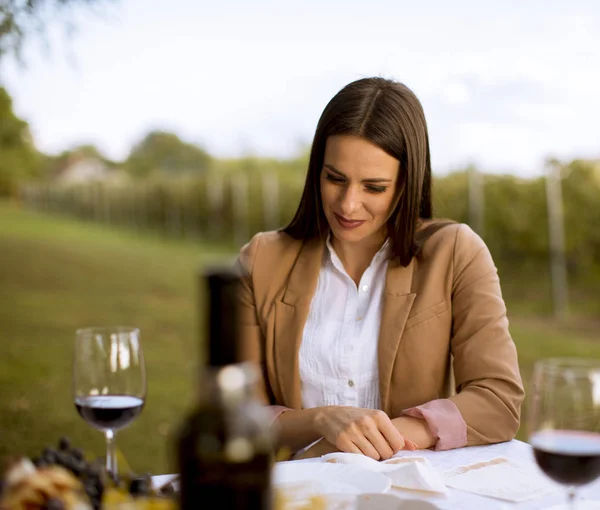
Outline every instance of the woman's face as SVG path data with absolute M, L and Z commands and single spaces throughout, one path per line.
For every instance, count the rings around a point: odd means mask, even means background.
M 379 147 L 360 137 L 340 135 L 327 138 L 323 167 L 320 174 L 321 196 L 325 215 L 333 234 L 339 241 L 356 243 L 364 241 L 382 241 L 385 237 L 385 226 L 395 204 L 395 193 L 400 164 L 398 160 L 388 154 Z

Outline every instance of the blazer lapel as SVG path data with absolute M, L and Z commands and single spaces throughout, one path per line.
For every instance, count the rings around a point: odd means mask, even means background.
M 280 395 L 276 395 L 281 399 L 286 406 L 297 409 L 301 409 L 302 403 L 298 356 L 304 328 L 308 315 L 312 298 L 315 292 L 322 263 L 324 244 L 322 240 L 316 239 L 303 243 L 298 256 L 290 274 L 288 284 L 281 300 L 275 303 L 275 326 L 274 347 L 276 374 L 280 389 Z
M 384 294 L 378 345 L 378 356 L 380 395 L 382 409 L 389 414 L 389 393 L 392 374 L 398 349 L 407 319 L 414 301 L 416 294 L 411 292 L 412 277 L 414 266 L 414 258 L 408 267 L 404 267 L 396 260 L 391 260 L 388 264 Z

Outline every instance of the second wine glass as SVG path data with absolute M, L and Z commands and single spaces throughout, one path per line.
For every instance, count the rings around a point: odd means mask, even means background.
M 600 360 L 572 358 L 540 359 L 534 366 L 529 406 L 529 441 L 534 450 L 535 460 L 542 471 L 553 480 L 570 488 L 567 506 L 552 507 L 558 509 L 580 510 L 600 507 L 600 502 L 577 502 L 576 489 L 595 480 L 600 476 Z
M 73 369 L 73 387 L 75 406 L 81 417 L 91 425 L 105 434 L 106 442 L 106 469 L 113 477 L 117 477 L 117 464 L 115 450 L 115 432 L 127 426 L 142 412 L 146 397 L 146 374 L 139 329 L 130 327 L 117 326 L 113 327 L 95 327 L 76 330 Z

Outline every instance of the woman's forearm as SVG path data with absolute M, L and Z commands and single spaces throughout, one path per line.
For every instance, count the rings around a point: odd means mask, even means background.
M 436 438 L 432 433 L 426 421 L 426 420 L 409 416 L 402 416 L 392 420 L 392 422 L 396 428 L 406 440 L 409 440 L 415 443 L 418 449 L 426 449 L 432 447 L 436 442 Z
M 321 437 L 315 424 L 315 418 L 321 411 L 320 407 L 311 409 L 295 410 L 286 411 L 279 415 L 274 425 L 276 431 L 278 447 L 286 447 L 294 452 L 307 446 Z
M 460 410 L 452 399 L 436 399 L 425 404 L 404 410 L 396 425 L 402 434 L 401 427 L 410 427 L 416 429 L 405 433 L 411 434 L 424 432 L 430 436 L 422 436 L 423 439 L 414 439 L 420 448 L 428 448 L 434 446 L 436 450 L 445 450 L 462 447 L 467 444 L 467 425 Z M 409 423 L 408 418 L 413 418 L 412 427 Z M 434 443 L 430 444 L 430 438 Z

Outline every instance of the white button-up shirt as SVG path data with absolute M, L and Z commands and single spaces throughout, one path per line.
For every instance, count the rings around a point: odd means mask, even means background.
M 299 355 L 300 378 L 302 383 L 302 403 L 304 408 L 334 405 L 354 406 L 363 408 L 380 409 L 380 402 L 377 353 L 383 295 L 389 254 L 389 240 L 384 244 L 374 257 L 357 286 L 347 272 L 328 239 L 322 267 L 319 274 L 316 291 L 312 299 L 309 313 L 304 329 Z

